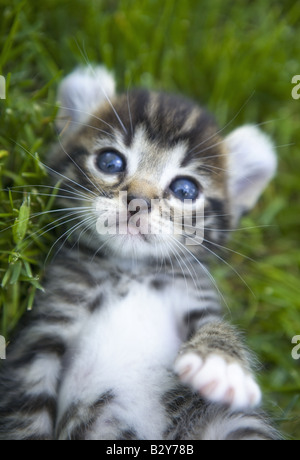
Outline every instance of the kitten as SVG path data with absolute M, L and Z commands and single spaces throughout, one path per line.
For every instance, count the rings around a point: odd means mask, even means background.
M 225 240 L 227 231 L 234 227 L 243 213 L 251 209 L 276 170 L 276 159 L 271 141 L 254 126 L 244 126 L 222 139 L 212 116 L 192 102 L 178 96 L 144 90 L 137 90 L 116 96 L 114 79 L 103 67 L 78 69 L 64 79 L 59 88 L 60 109 L 56 120 L 61 139 L 49 155 L 51 172 L 61 180 L 59 199 L 69 223 L 68 240 L 48 269 L 44 282 L 45 292 L 38 296 L 27 325 L 8 349 L 7 358 L 0 377 L 0 439 L 157 439 L 174 440 L 231 439 L 276 439 L 277 433 L 257 410 L 262 394 L 251 371 L 251 358 L 235 329 L 223 321 L 219 295 L 207 266 L 209 257 Z M 190 220 L 184 225 L 181 212 L 187 209 Z

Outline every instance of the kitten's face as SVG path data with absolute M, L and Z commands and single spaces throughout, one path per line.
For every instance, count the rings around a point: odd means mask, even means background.
M 204 239 L 218 239 L 223 233 L 218 234 L 217 229 L 225 230 L 229 224 L 226 170 L 227 166 L 224 146 L 211 117 L 202 109 L 182 98 L 144 91 L 136 91 L 113 99 L 111 103 L 105 102 L 82 127 L 67 140 L 63 147 L 66 152 L 59 152 L 59 157 L 64 159 L 58 171 L 85 187 L 77 189 L 81 195 L 88 195 L 81 204 L 90 208 L 90 217 L 87 221 L 92 235 L 90 242 L 95 250 L 102 246 L 120 255 L 140 257 L 150 256 L 159 257 L 172 257 L 186 246 L 189 251 L 197 252 Z M 66 206 L 70 207 L 70 203 L 65 202 Z
M 59 93 L 61 105 L 57 123 L 61 131 L 60 141 L 50 158 L 51 166 L 63 180 L 60 195 L 66 195 L 60 202 L 71 214 L 72 227 L 68 232 L 96 251 L 108 250 L 120 257 L 181 259 L 182 255 L 199 256 L 205 246 L 212 244 L 214 250 L 224 238 L 225 231 L 237 222 L 240 215 L 251 208 L 275 171 L 276 161 L 270 141 L 256 128 L 250 126 L 237 129 L 226 138 L 222 139 L 212 118 L 207 112 L 190 101 L 177 96 L 140 90 L 116 96 L 114 79 L 103 67 L 78 69 L 63 80 Z

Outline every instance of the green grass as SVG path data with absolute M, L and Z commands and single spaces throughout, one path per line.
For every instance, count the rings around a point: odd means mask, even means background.
M 0 334 L 8 338 L 23 312 L 32 306 L 36 290 L 40 288 L 45 259 L 55 239 L 50 231 L 38 238 L 39 229 L 52 222 L 48 214 L 34 215 L 53 208 L 54 198 L 42 195 L 37 185 L 47 183 L 47 172 L 40 162 L 54 140 L 55 97 L 58 81 L 79 63 L 102 62 L 115 71 L 120 89 L 139 86 L 178 92 L 192 97 L 207 106 L 214 114 L 221 127 L 226 125 L 226 133 L 245 122 L 266 123 L 261 127 L 274 138 L 278 152 L 279 172 L 254 211 L 240 225 L 247 228 L 234 234 L 229 248 L 246 256 L 228 252 L 233 270 L 226 265 L 217 264 L 215 273 L 230 310 L 229 318 L 244 331 L 247 342 L 263 363 L 259 377 L 268 407 L 289 438 L 300 439 L 300 360 L 291 359 L 292 337 L 300 334 L 299 225 L 300 158 L 298 151 L 300 140 L 300 102 L 291 98 L 292 76 L 300 73 L 300 43 L 299 39 L 300 9 L 297 1 L 264 0 L 231 2 L 226 0 L 181 1 L 161 0 L 118 1 L 48 0 L 39 3 L 11 0 L 0 0 L 0 74 L 6 77 L 6 100 L 0 100 L 0 276 L 2 280 L 0 298 Z M 5 189 L 17 186 L 21 188 L 9 192 Z

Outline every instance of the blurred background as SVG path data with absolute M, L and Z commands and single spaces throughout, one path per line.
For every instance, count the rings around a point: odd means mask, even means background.
M 259 359 L 259 381 L 265 393 L 264 404 L 288 439 L 300 439 L 300 358 L 300 351 L 292 356 L 292 338 L 300 333 L 300 289 L 299 274 L 300 252 L 299 243 L 300 99 L 292 98 L 293 75 L 300 75 L 300 10 L 298 1 L 262 0 L 242 0 L 238 2 L 223 0 L 120 0 L 45 0 L 38 2 L 0 0 L 0 75 L 4 76 L 6 84 L 6 98 L 0 101 L 0 332 L 7 340 L 25 310 L 32 308 L 36 291 L 41 288 L 45 260 L 55 241 L 51 226 L 55 194 L 39 186 L 47 183 L 47 171 L 41 162 L 56 136 L 53 124 L 56 112 L 56 89 L 61 78 L 79 64 L 102 63 L 114 71 L 120 91 L 140 86 L 183 94 L 206 106 L 214 115 L 225 135 L 243 123 L 259 124 L 274 140 L 278 156 L 278 173 L 253 212 L 244 218 L 223 254 L 228 263 L 215 263 L 214 273 L 227 304 L 226 316 L 244 332 L 246 341 Z M 300 94 L 295 87 L 293 96 Z

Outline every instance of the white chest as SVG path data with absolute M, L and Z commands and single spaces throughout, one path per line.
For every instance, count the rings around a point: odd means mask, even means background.
M 94 363 L 106 375 L 113 379 L 115 375 L 122 375 L 132 380 L 134 369 L 139 374 L 142 369 L 157 366 L 171 367 L 183 339 L 180 326 L 179 297 L 172 291 L 156 291 L 140 284 L 131 288 L 125 297 L 116 299 L 112 297 L 83 325 L 77 346 L 77 353 L 84 356 L 81 362 L 89 363 L 88 367 L 93 367 Z
M 129 290 L 126 296 L 115 301 L 109 300 L 82 325 L 80 336 L 77 337 L 60 392 L 60 414 L 75 400 L 82 399 L 91 405 L 100 395 L 111 391 L 115 396 L 114 402 L 110 407 L 109 418 L 115 413 L 133 424 L 143 419 L 144 428 L 157 437 L 165 424 L 165 416 L 160 401 L 162 395 L 171 384 L 173 364 L 182 341 L 178 309 L 178 296 L 173 298 L 168 291 L 154 291 L 141 284 Z M 102 431 L 106 422 L 101 419 L 99 423 Z

